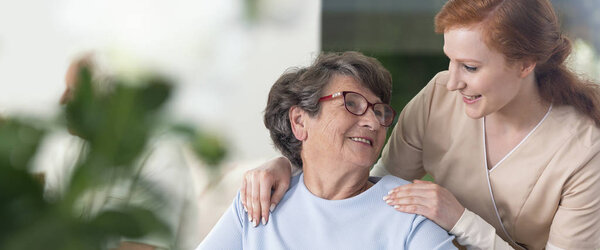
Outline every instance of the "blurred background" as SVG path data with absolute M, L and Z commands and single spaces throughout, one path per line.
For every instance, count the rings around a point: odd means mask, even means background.
M 33 117 L 44 120 L 53 120 L 64 110 L 58 103 L 65 87 L 65 74 L 71 61 L 83 53 L 93 51 L 113 73 L 126 78 L 135 78 L 142 72 L 150 71 L 168 77 L 175 84 L 162 117 L 175 123 L 184 122 L 218 138 L 227 150 L 225 158 L 217 164 L 218 174 L 206 162 L 192 154 L 185 157 L 191 173 L 200 226 L 193 231 L 201 241 L 231 202 L 240 185 L 242 172 L 277 156 L 262 121 L 262 114 L 270 87 L 288 67 L 308 65 L 320 51 L 357 50 L 379 59 L 392 73 L 394 81 L 393 106 L 398 111 L 425 85 L 434 74 L 446 68 L 448 61 L 442 52 L 442 35 L 433 33 L 433 17 L 446 1 L 440 0 L 220 0 L 180 0 L 164 1 L 106 0 L 102 1 L 82 0 L 28 0 L 16 1 L 0 0 L 0 117 Z M 571 67 L 585 77 L 600 81 L 600 0 L 552 0 L 562 22 L 563 29 L 574 43 L 574 51 L 569 61 Z M 60 147 L 47 137 L 40 147 Z

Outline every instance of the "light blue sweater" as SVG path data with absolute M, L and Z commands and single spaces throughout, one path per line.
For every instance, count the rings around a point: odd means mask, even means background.
M 197 249 L 215 250 L 224 249 L 361 249 L 456 249 L 452 243 L 453 237 L 436 224 L 422 216 L 398 212 L 384 202 L 382 198 L 392 188 L 409 183 L 407 181 L 391 176 L 385 176 L 379 180 L 371 178 L 376 184 L 361 194 L 344 200 L 326 200 L 312 194 L 305 186 L 302 174 L 292 178 L 290 188 L 275 210 L 271 213 L 269 221 L 265 227 L 261 224 L 254 228 L 242 206 L 239 193 L 230 207 Z

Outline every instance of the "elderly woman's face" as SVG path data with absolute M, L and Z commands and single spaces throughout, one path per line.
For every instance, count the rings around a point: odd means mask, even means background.
M 359 167 L 371 167 L 378 157 L 384 143 L 387 128 L 382 126 L 376 117 L 373 110 L 370 106 L 365 114 L 361 116 L 354 115 L 347 111 L 344 105 L 344 98 L 341 96 L 333 99 L 321 102 L 321 111 L 317 116 L 310 118 L 307 124 L 307 138 L 303 143 L 302 151 L 310 152 L 310 155 L 316 157 L 320 156 L 330 158 L 334 164 L 347 164 Z M 352 91 L 360 94 L 366 98 L 368 102 L 373 103 L 381 102 L 381 100 L 369 90 L 358 83 L 353 77 L 338 75 L 333 77 L 330 83 L 323 91 L 323 95 L 329 95 L 337 92 L 346 91 Z

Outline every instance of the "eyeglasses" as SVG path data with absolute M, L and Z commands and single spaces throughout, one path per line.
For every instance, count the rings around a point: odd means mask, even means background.
M 342 91 L 344 92 L 339 92 L 326 96 L 320 98 L 318 102 L 329 100 L 340 96 L 344 96 L 344 104 L 347 111 L 357 116 L 361 116 L 364 115 L 369 107 L 372 107 L 375 115 L 380 124 L 385 127 L 389 127 L 392 123 L 396 114 L 390 105 L 383 103 L 372 103 L 368 102 L 366 98 L 360 94 L 355 92 L 347 91 Z

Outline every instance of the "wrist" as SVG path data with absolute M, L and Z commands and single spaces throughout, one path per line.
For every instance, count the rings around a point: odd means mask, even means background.
M 460 215 L 451 228 L 448 232 L 451 234 L 455 235 L 461 231 L 460 229 L 462 224 L 464 224 L 467 216 L 467 209 L 463 207 L 462 213 L 460 213 Z

